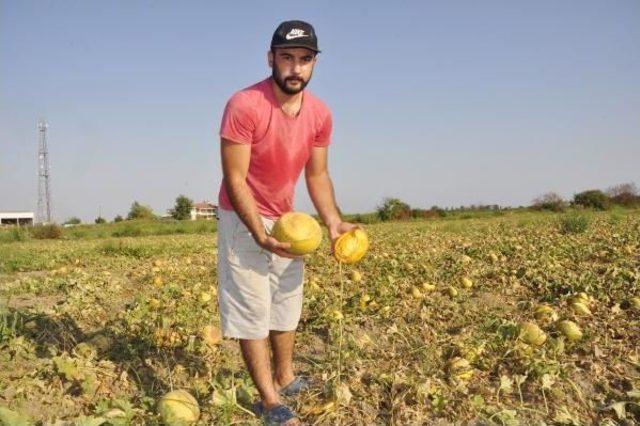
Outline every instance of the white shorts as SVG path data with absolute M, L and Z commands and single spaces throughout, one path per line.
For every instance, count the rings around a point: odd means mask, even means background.
M 255 242 L 250 232 L 234 211 L 219 209 L 218 238 L 218 300 L 222 332 L 225 337 L 245 339 L 262 339 L 267 337 L 270 330 L 291 331 L 296 329 L 300 318 L 302 308 L 304 263 L 302 259 L 294 259 L 284 258 L 261 248 Z M 275 221 L 262 217 L 266 229 L 270 231 Z

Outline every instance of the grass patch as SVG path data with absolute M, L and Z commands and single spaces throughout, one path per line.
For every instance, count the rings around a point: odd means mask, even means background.
M 134 220 L 115 223 L 103 224 L 91 224 L 81 225 L 65 228 L 54 224 L 41 226 L 25 227 L 0 228 L 0 244 L 26 241 L 32 238 L 39 239 L 55 239 L 78 240 L 92 239 L 134 237 L 177 234 L 181 235 L 196 234 L 214 234 L 217 229 L 217 221 L 203 221 L 149 220 Z
M 109 241 L 98 247 L 98 253 L 109 256 L 121 256 L 130 257 L 138 259 L 151 257 L 156 254 L 159 250 L 151 246 L 135 245 L 129 244 L 123 241 Z
M 584 233 L 588 229 L 589 225 L 589 219 L 585 215 L 579 214 L 570 214 L 560 219 L 560 229 L 561 233 L 566 234 L 577 234 Z
M 27 228 L 21 227 L 12 227 L 11 229 L 5 230 L 0 231 L 0 242 L 20 242 L 28 240 L 31 236 Z
M 139 236 L 143 234 L 141 227 L 127 224 L 128 225 L 126 225 L 120 229 L 115 231 L 110 234 L 114 237 L 135 237 Z
M 135 237 L 159 235 L 186 234 L 199 234 L 214 233 L 217 229 L 217 221 L 187 221 L 165 220 L 134 220 L 115 223 L 92 225 L 81 225 L 71 228 L 65 230 L 65 236 L 71 239 L 94 239 L 114 237 L 118 238 L 129 237 Z

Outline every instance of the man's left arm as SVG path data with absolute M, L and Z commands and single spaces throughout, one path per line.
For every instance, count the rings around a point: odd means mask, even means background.
M 347 222 L 343 222 L 338 209 L 332 182 L 328 170 L 328 147 L 312 147 L 311 155 L 306 165 L 305 172 L 305 178 L 309 194 L 315 208 L 326 226 L 327 226 L 332 243 L 332 250 L 335 240 L 342 234 L 352 229 L 357 226 Z

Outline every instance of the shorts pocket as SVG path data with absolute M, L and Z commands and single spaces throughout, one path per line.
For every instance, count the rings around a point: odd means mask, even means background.
M 255 241 L 252 234 L 251 234 L 246 226 L 238 219 L 238 222 L 235 228 L 233 235 L 231 247 L 232 252 L 236 253 L 247 252 L 253 252 L 257 253 L 263 250 Z
M 257 244 L 246 226 L 238 218 L 237 221 L 238 222 L 233 234 L 230 250 L 230 261 L 239 267 L 245 269 L 249 269 L 261 275 L 268 275 L 268 253 Z

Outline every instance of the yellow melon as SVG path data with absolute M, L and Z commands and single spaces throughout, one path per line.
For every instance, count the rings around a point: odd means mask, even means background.
M 460 281 L 463 287 L 467 288 L 471 288 L 473 286 L 473 282 L 470 278 L 466 277 L 462 277 L 461 276 Z
M 545 333 L 539 328 L 537 324 L 530 322 L 525 322 L 520 325 L 520 338 L 526 343 L 535 346 L 540 346 L 545 342 L 547 337 Z
M 473 370 L 468 360 L 460 357 L 456 357 L 448 361 L 447 367 L 450 377 L 455 378 L 459 380 L 466 380 L 470 379 L 473 375 Z
M 587 316 L 591 315 L 591 311 L 590 310 L 586 304 L 582 302 L 575 301 L 570 304 L 570 306 L 572 310 L 576 315 L 580 315 Z
M 334 255 L 339 262 L 347 264 L 351 264 L 357 262 L 362 259 L 369 247 L 369 243 L 367 235 L 363 229 L 356 228 L 341 235 L 336 241 L 334 249 Z
M 352 281 L 356 282 L 360 282 L 362 280 L 362 276 L 360 272 L 356 270 L 352 270 L 349 275 L 349 277 Z
M 201 337 L 206 344 L 212 347 L 216 345 L 222 341 L 222 335 L 220 329 L 212 325 L 207 325 L 202 328 L 200 334 Z
M 277 220 L 272 229 L 271 235 L 279 241 L 292 244 L 287 251 L 295 255 L 302 255 L 311 253 L 317 249 L 321 242 L 322 238 L 322 231 L 320 225 L 314 218 L 307 214 L 299 212 L 288 212 L 283 215 Z
M 534 310 L 534 315 L 537 320 L 541 322 L 546 323 L 557 321 L 558 315 L 552 307 L 548 305 L 540 305 Z
M 422 284 L 422 289 L 427 292 L 431 292 L 435 290 L 436 290 L 436 286 L 434 284 L 426 283 L 426 282 Z
M 559 322 L 557 326 L 561 333 L 565 336 L 571 341 L 576 341 L 581 339 L 583 335 L 578 325 L 571 321 L 567 320 L 564 320 Z
M 164 395 L 158 403 L 158 412 L 164 424 L 171 426 L 175 426 L 196 423 L 200 416 L 200 410 L 197 400 L 188 392 L 184 390 L 175 390 Z

